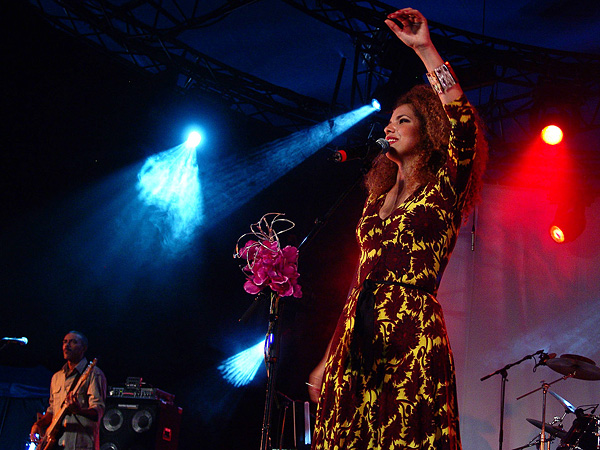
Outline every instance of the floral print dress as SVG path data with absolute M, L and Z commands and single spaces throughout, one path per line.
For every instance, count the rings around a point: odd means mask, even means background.
M 462 218 L 462 209 L 474 158 L 477 129 L 472 108 L 464 96 L 444 107 L 452 125 L 447 161 L 438 173 L 437 180 L 421 187 L 384 219 L 378 215 L 386 195 L 368 199 L 357 228 L 357 236 L 360 248 L 360 259 L 354 285 L 335 330 L 325 370 L 313 441 L 313 449 L 379 449 L 383 450 L 406 449 L 457 450 L 461 448 L 460 440 L 454 364 L 441 307 L 435 296 L 440 279 L 456 241 Z M 366 326 L 372 330 L 364 346 L 354 345 L 361 340 L 361 298 L 365 280 L 369 280 L 372 302 L 369 306 L 371 316 Z

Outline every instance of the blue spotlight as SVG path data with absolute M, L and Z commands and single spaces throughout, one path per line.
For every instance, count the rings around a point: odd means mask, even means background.
M 373 99 L 371 103 L 371 105 L 376 111 L 380 111 L 381 110 L 381 106 L 380 102 L 376 99 Z
M 252 347 L 237 354 L 225 360 L 218 368 L 225 380 L 237 387 L 249 384 L 254 378 L 264 358 L 265 341 L 263 340 Z
M 206 223 L 216 223 L 240 207 L 326 145 L 375 111 L 370 103 L 359 108 L 272 142 L 261 146 L 248 160 L 241 160 L 239 156 L 225 156 L 219 159 L 218 165 L 206 164 L 203 168 L 203 186 L 206 200 L 205 211 L 210 212 L 211 216 L 206 218 Z
M 151 220 L 163 232 L 163 243 L 175 250 L 179 250 L 176 246 L 188 243 L 197 228 L 203 221 L 203 206 L 202 191 L 198 174 L 198 167 L 195 147 L 191 149 L 186 143 L 148 158 L 138 174 L 138 197 L 149 206 L 153 206 L 157 209 Z
M 202 137 L 199 132 L 195 131 L 193 131 L 189 133 L 188 138 L 185 144 L 187 148 L 192 149 L 197 147 L 200 143 L 202 139 Z

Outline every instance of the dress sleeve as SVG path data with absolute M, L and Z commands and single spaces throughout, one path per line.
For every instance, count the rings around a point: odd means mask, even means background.
M 449 140 L 447 166 L 450 181 L 459 195 L 463 193 L 467 188 L 474 160 L 476 156 L 475 150 L 478 130 L 476 122 L 474 109 L 464 94 L 460 98 L 448 104 L 444 105 L 445 110 L 449 119 L 451 128 Z

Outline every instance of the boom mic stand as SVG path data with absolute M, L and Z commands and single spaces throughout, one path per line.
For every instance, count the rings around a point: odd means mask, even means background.
M 489 378 L 495 375 L 499 374 L 502 376 L 501 387 L 501 399 L 500 420 L 499 443 L 499 450 L 502 450 L 503 444 L 503 429 L 504 419 L 505 401 L 506 385 L 508 373 L 507 371 L 512 367 L 521 363 L 526 360 L 531 359 L 538 355 L 544 354 L 543 350 L 538 351 L 538 352 L 525 356 L 521 359 L 513 363 L 509 363 L 502 368 L 481 378 L 480 381 L 484 381 Z
M 269 319 L 269 327 L 267 333 L 265 344 L 265 360 L 267 368 L 267 385 L 265 405 L 261 436 L 261 450 L 269 450 L 271 421 L 271 412 L 274 393 L 277 370 L 277 364 L 279 357 L 279 352 L 281 332 L 280 320 L 282 315 L 283 307 L 283 303 L 282 298 L 272 292 Z M 317 218 L 311 230 L 301 242 L 298 249 L 309 243 L 325 225 L 331 216 L 349 194 L 361 181 L 366 171 L 370 165 L 370 161 L 365 160 L 359 176 L 355 179 L 353 183 L 344 190 L 322 218 Z M 239 320 L 245 323 L 261 301 L 265 298 L 259 294 L 252 304 Z

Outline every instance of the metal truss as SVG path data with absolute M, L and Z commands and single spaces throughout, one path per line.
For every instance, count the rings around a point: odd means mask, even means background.
M 600 56 L 596 55 L 552 50 L 491 38 L 429 21 L 430 33 L 440 53 L 451 63 L 471 101 L 475 103 L 489 128 L 490 152 L 490 168 L 485 175 L 488 183 L 510 184 L 510 177 L 523 149 L 528 148 L 542 120 L 547 116 L 559 116 L 572 135 L 600 129 L 600 86 L 596 74 L 600 73 Z M 414 56 L 389 32 L 383 22 L 387 14 L 397 8 L 375 0 L 282 0 L 298 9 L 352 37 L 357 53 L 354 68 L 353 100 L 357 95 L 362 101 L 388 83 L 399 86 L 395 79 L 406 82 L 416 73 L 401 73 L 415 66 Z M 590 192 L 600 192 L 600 154 L 595 147 L 569 149 L 577 160 L 571 176 L 588 186 Z M 552 179 L 537 181 L 552 184 Z
M 556 109 L 570 120 L 573 132 L 581 132 L 600 128 L 600 86 L 596 75 L 600 69 L 600 56 L 580 53 L 557 51 L 515 43 L 468 32 L 434 22 L 429 22 L 431 35 L 438 49 L 452 64 L 465 91 L 479 90 L 479 109 L 488 124 L 494 125 L 501 138 L 504 127 L 502 122 L 508 119 L 513 121 L 526 135 L 536 119 Z M 355 62 L 354 76 L 361 79 L 355 81 L 356 95 L 363 101 L 381 85 L 387 82 L 407 65 L 400 49 L 402 45 L 387 30 L 383 22 L 387 14 L 397 8 L 375 0 L 354 1 L 334 0 L 283 0 L 288 4 L 351 36 L 362 59 L 360 63 Z
M 145 72 L 152 74 L 171 73 L 176 75 L 177 87 L 188 92 L 197 92 L 206 97 L 213 97 L 229 104 L 231 108 L 249 116 L 286 130 L 296 130 L 328 119 L 330 115 L 329 104 L 272 84 L 222 63 L 200 52 L 180 37 L 186 30 L 209 25 L 218 21 L 236 9 L 255 2 L 257 0 L 234 0 L 208 14 L 197 14 L 201 0 L 191 1 L 132 0 L 119 2 L 103 0 L 35 0 L 36 5 L 46 18 L 57 27 L 70 33 L 83 38 L 110 53 L 121 57 Z
M 235 10 L 251 4 L 257 0 L 231 0 L 212 12 L 200 14 L 200 0 L 31 0 L 55 26 L 84 38 L 111 53 L 122 57 L 144 71 L 155 74 L 169 71 L 177 75 L 177 85 L 181 89 L 219 98 L 241 113 L 291 131 L 330 118 L 332 108 L 326 103 L 272 84 L 226 65 L 202 53 L 185 40 L 185 31 L 214 24 Z M 518 44 L 467 32 L 429 21 L 431 34 L 439 50 L 453 65 L 465 90 L 479 97 L 478 107 L 494 135 L 506 141 L 505 129 L 521 130 L 524 140 L 535 119 L 555 109 L 570 119 L 575 133 L 600 128 L 600 86 L 595 77 L 600 71 L 600 56 L 551 50 Z M 344 108 L 349 109 L 359 102 L 363 104 L 379 89 L 399 75 L 407 65 L 397 39 L 392 37 L 383 23 L 385 16 L 396 8 L 378 1 L 338 0 L 282 0 L 287 4 L 336 29 L 349 35 L 355 44 L 356 56 L 354 60 L 351 103 Z M 550 101 L 561 100 L 557 106 Z M 520 137 L 511 136 L 512 142 Z

